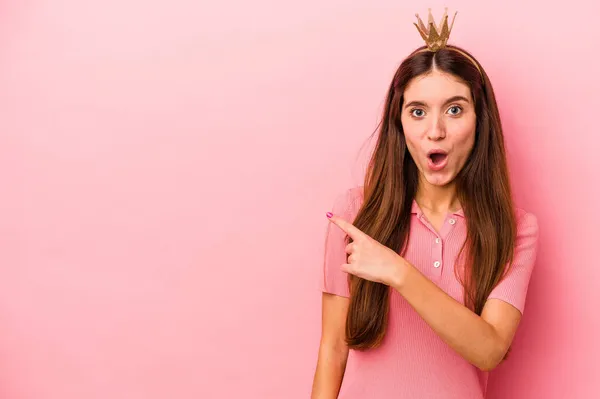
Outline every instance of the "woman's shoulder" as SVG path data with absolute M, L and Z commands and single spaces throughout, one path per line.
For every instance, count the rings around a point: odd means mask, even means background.
M 521 207 L 515 207 L 515 214 L 517 225 L 517 231 L 518 235 L 529 234 L 533 234 L 537 235 L 538 229 L 538 223 L 537 216 L 531 211 L 525 209 Z
M 361 186 L 350 186 L 338 192 L 334 203 L 333 212 L 346 217 L 354 217 L 357 213 L 364 200 L 364 186 L 360 185 Z

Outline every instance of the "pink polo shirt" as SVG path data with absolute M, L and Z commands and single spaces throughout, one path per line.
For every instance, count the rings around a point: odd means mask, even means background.
M 389 323 L 385 337 L 380 347 L 366 352 L 350 350 L 338 399 L 442 399 L 479 399 L 485 397 L 488 373 L 483 372 L 465 360 L 440 338 L 396 290 L 391 290 Z M 466 237 L 466 225 L 462 211 L 448 214 L 439 234 L 430 226 L 416 202 L 413 201 L 409 244 L 405 258 L 438 286 L 458 301 L 463 303 L 463 288 L 454 275 L 453 263 Z M 507 302 L 523 312 L 528 285 L 535 259 L 538 230 L 536 216 L 517 208 L 518 232 L 514 262 L 511 272 L 495 288 L 488 298 L 497 298 Z M 340 265 L 346 262 L 344 233 L 336 226 L 328 222 L 325 245 L 324 273 L 321 287 L 323 291 L 349 297 L 347 274 L 340 270 Z M 352 223 L 363 200 L 362 186 L 345 191 L 335 202 L 332 212 Z

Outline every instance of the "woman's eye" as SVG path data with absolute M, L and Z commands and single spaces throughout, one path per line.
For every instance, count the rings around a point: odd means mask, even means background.
M 415 109 L 411 111 L 411 114 L 416 117 L 422 117 L 424 115 L 424 111 L 421 109 Z
M 458 106 L 452 106 L 454 107 L 450 107 L 449 110 L 452 115 L 457 115 L 463 110 Z

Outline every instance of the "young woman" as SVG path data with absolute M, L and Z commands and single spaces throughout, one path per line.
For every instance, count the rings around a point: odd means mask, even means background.
M 335 202 L 327 230 L 323 281 L 322 334 L 312 392 L 312 399 L 332 398 L 351 399 L 442 398 L 479 399 L 485 397 L 488 372 L 505 359 L 522 316 L 529 282 L 536 255 L 538 228 L 536 216 L 513 205 L 500 118 L 491 83 L 481 65 L 465 50 L 445 44 L 442 32 L 449 34 L 446 17 L 446 32 L 443 26 L 434 34 L 419 27 L 427 45 L 418 49 L 402 62 L 390 84 L 377 143 L 363 185 L 347 189 Z

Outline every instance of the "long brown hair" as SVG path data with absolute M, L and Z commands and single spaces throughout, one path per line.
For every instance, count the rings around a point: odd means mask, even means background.
M 436 52 L 416 50 L 403 61 L 397 70 L 389 88 L 382 119 L 378 127 L 378 139 L 365 176 L 364 200 L 353 223 L 357 227 L 384 245 L 404 254 L 408 240 L 412 202 L 415 197 L 418 183 L 418 170 L 408 150 L 400 118 L 404 90 L 413 78 L 431 71 L 433 67 L 462 79 L 471 89 L 476 115 L 476 134 L 474 146 L 469 158 L 455 179 L 457 192 L 467 223 L 467 237 L 459 254 L 464 256 L 464 275 L 460 277 L 455 266 L 455 271 L 464 288 L 464 304 L 480 316 L 487 297 L 506 271 L 506 265 L 511 263 L 516 237 L 516 226 L 501 123 L 492 86 L 484 70 L 468 52 L 455 46 L 449 46 Z M 362 350 L 378 346 L 383 339 L 387 325 L 389 306 L 389 286 L 349 275 L 351 296 L 346 325 L 346 341 L 350 348 Z

